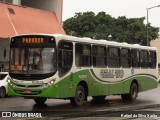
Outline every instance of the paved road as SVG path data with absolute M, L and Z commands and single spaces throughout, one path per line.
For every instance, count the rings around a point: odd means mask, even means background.
M 128 111 L 121 111 L 104 114 L 96 115 L 93 116 L 95 117 L 80 117 L 65 119 L 68 120 L 130 120 L 128 119 L 137 120 L 160 120 L 160 107 L 156 107 L 158 108 L 150 108 L 138 110 Z
M 88 99 L 88 102 L 85 102 L 83 106 L 79 107 L 74 107 L 71 105 L 69 100 L 60 100 L 50 99 L 45 103 L 47 104 L 39 106 L 35 104 L 33 100 L 16 97 L 1 98 L 0 101 L 0 109 L 1 111 L 24 112 L 38 112 L 42 113 L 42 117 L 46 117 L 45 118 L 48 116 L 58 119 L 67 118 L 72 116 L 77 118 L 77 119 L 82 116 L 97 116 L 106 115 L 106 112 L 108 116 L 109 114 L 107 113 L 114 113 L 109 117 L 114 117 L 116 112 L 119 113 L 122 111 L 127 111 L 131 110 L 132 111 L 144 109 L 153 108 L 155 109 L 160 107 L 160 86 L 159 88 L 152 90 L 139 93 L 139 95 L 136 102 L 134 103 L 123 103 L 120 96 L 110 96 L 106 97 L 106 100 L 99 102 L 95 101 L 91 98 Z M 121 119 L 126 119 L 122 117 L 121 117 Z M 117 117 L 120 117 L 120 113 L 119 116 Z

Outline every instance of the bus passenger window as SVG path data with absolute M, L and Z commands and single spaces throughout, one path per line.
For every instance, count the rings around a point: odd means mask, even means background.
M 109 47 L 108 51 L 109 50 L 108 66 L 108 67 L 112 67 L 119 68 L 120 66 L 120 59 L 119 54 L 120 56 L 119 49 L 120 48 L 113 47 Z
M 63 53 L 63 59 L 62 63 L 63 67 L 71 67 L 72 63 L 72 52 L 70 51 L 63 51 L 62 55 Z
M 130 67 L 131 67 L 131 61 L 130 54 L 130 50 L 125 48 L 122 48 L 121 51 L 121 66 L 125 68 Z
M 101 46 L 93 45 L 92 49 L 93 47 L 92 52 L 93 50 L 93 66 L 96 67 L 105 67 L 107 64 L 106 58 L 107 60 L 106 53 L 106 47 L 105 46 Z
M 147 68 L 148 66 L 148 51 L 145 51 L 141 50 L 140 53 L 140 57 L 141 67 L 143 68 Z
M 75 55 L 76 53 L 75 58 L 75 62 L 76 66 L 80 67 L 81 66 L 86 67 L 91 66 L 91 46 L 88 44 L 82 44 L 78 43 L 76 44 L 76 48 Z
M 156 61 L 157 63 L 156 58 L 156 52 L 154 52 L 150 51 L 149 54 L 149 67 L 152 68 L 156 68 Z
M 139 50 L 133 49 L 132 48 L 131 52 L 132 66 L 134 68 L 140 67 L 139 54 Z

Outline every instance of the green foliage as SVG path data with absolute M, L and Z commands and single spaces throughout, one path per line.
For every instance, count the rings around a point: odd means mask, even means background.
M 145 18 L 144 17 L 140 18 L 126 18 L 125 16 L 121 16 L 117 18 L 117 19 L 109 15 L 104 12 L 100 12 L 96 15 L 92 12 L 85 12 L 83 13 L 79 12 L 81 13 L 76 13 L 75 16 L 68 19 L 63 22 L 63 27 L 66 33 L 67 34 L 80 37 L 89 37 L 95 39 L 102 39 L 111 40 L 119 42 L 125 42 L 133 44 L 138 44 L 147 45 L 147 37 L 146 33 L 147 29 L 146 25 L 144 23 Z M 152 27 L 149 23 L 148 25 L 149 31 L 148 38 L 149 36 L 149 41 L 154 39 L 157 38 L 159 29 L 157 28 L 159 27 Z M 107 37 L 109 36 L 112 36 L 112 38 Z

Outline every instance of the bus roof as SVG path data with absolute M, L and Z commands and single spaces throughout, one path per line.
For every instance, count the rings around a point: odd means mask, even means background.
M 97 44 L 109 46 L 111 46 L 124 47 L 129 48 L 142 49 L 157 50 L 157 48 L 155 47 L 147 46 L 143 46 L 139 44 L 129 44 L 125 42 L 120 43 L 122 42 L 110 41 L 102 39 L 98 40 L 93 39 L 84 37 L 84 38 L 72 36 L 64 35 L 56 34 L 58 35 L 53 35 L 56 37 L 60 40 L 64 39 L 66 40 L 79 42 L 88 43 Z
M 53 36 L 57 39 L 55 40 L 62 40 L 73 41 L 78 42 L 89 43 L 102 45 L 111 46 L 123 47 L 128 48 L 143 49 L 153 50 L 157 50 L 157 48 L 155 47 L 148 46 L 144 46 L 137 44 L 129 44 L 125 42 L 120 43 L 122 42 L 110 41 L 102 39 L 98 40 L 97 40 L 85 37 L 84 38 L 73 36 L 68 35 L 56 34 L 48 34 L 40 33 L 36 33 L 34 34 L 27 34 L 17 35 L 20 36 L 35 35 Z M 12 37 L 16 37 L 18 36 L 14 36 Z

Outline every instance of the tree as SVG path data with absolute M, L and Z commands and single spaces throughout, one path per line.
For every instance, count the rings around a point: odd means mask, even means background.
M 112 40 L 114 41 L 121 42 L 125 42 L 133 44 L 138 44 L 147 45 L 147 38 L 146 33 L 147 27 L 144 23 L 145 18 L 144 17 L 140 18 L 126 18 L 125 16 L 121 16 L 117 18 L 117 19 L 104 12 L 100 12 L 96 15 L 92 12 L 83 12 L 85 13 L 78 12 L 80 13 L 76 13 L 75 16 L 68 19 L 63 22 L 63 27 L 66 33 L 67 34 L 80 37 L 89 37 L 95 39 L 104 39 L 109 40 L 108 36 L 111 35 L 112 35 Z M 157 38 L 159 29 L 157 28 L 159 27 L 152 27 L 149 22 L 149 41 L 154 39 Z

